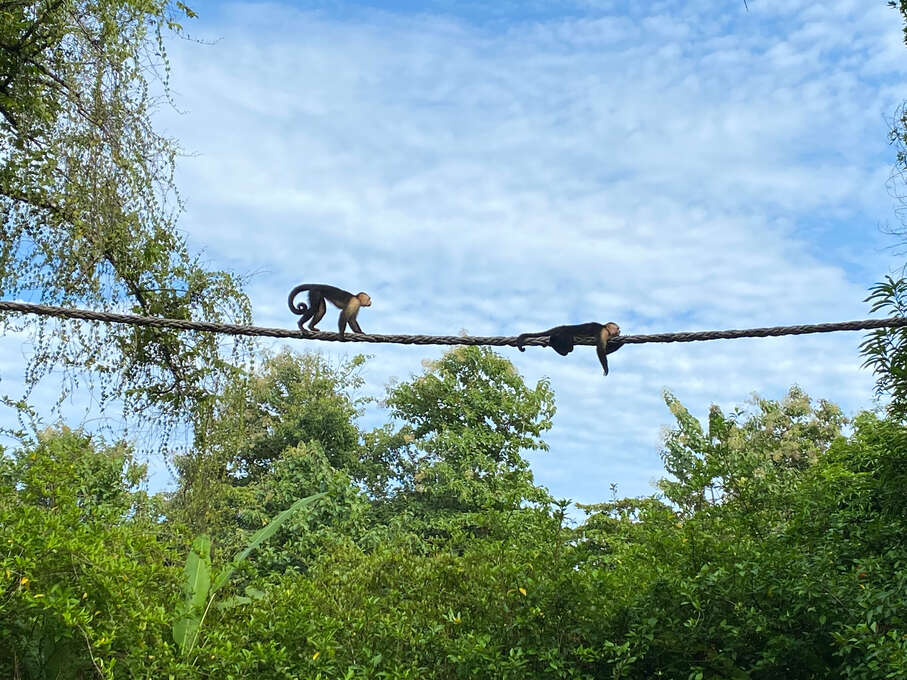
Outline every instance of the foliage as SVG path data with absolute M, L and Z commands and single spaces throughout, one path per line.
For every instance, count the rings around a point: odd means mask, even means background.
M 321 357 L 283 352 L 246 371 L 208 335 L 34 323 L 37 349 L 27 376 L 31 385 L 52 368 L 92 367 L 101 377 L 103 399 L 122 398 L 135 420 L 194 424 L 194 449 L 177 461 L 178 489 L 166 500 L 144 492 L 145 472 L 127 444 L 105 442 L 60 426 L 0 456 L 0 676 L 15 678 L 461 678 L 835 678 L 859 680 L 905 677 L 907 665 L 907 442 L 903 332 L 879 331 L 864 342 L 864 356 L 892 401 L 887 418 L 861 413 L 845 438 L 841 410 L 794 387 L 782 401 L 757 399 L 727 415 L 714 406 L 703 425 L 669 392 L 664 398 L 677 423 L 664 438 L 665 478 L 652 498 L 615 498 L 585 507 L 587 518 L 577 529 L 567 521 L 567 505 L 535 484 L 524 452 L 541 450 L 556 407 L 547 381 L 528 388 L 510 363 L 489 350 L 469 346 L 450 351 L 415 379 L 389 388 L 386 403 L 393 421 L 364 434 L 358 428 L 361 357 L 333 367 Z M 155 101 L 148 69 L 167 69 L 162 34 L 192 10 L 160 0 L 41 0 L 0 3 L 0 294 L 180 318 L 249 319 L 248 305 L 231 276 L 202 269 L 174 227 L 179 204 L 172 182 L 175 145 L 152 131 L 147 117 Z M 889 278 L 872 289 L 873 309 L 903 314 L 903 281 Z M 892 134 L 900 168 L 907 168 L 907 118 L 900 114 Z
M 323 501 L 294 514 L 268 543 L 261 547 L 254 564 L 247 569 L 247 573 L 281 573 L 289 569 L 302 571 L 332 544 L 348 540 L 366 540 L 371 528 L 367 521 L 368 501 L 346 473 L 331 467 L 317 444 L 295 446 L 288 450 L 274 466 L 274 470 L 257 484 L 231 489 L 229 496 L 230 505 L 235 511 L 233 526 L 220 534 L 226 550 L 238 550 L 258 528 L 267 523 L 272 516 L 299 498 L 319 492 L 328 494 Z
M 467 345 L 450 351 L 437 362 L 430 364 L 425 374 L 390 390 L 386 402 L 393 416 L 404 424 L 395 434 L 386 429 L 375 434 L 367 444 L 373 453 L 386 462 L 385 497 L 391 498 L 390 507 L 424 517 L 454 515 L 489 509 L 503 510 L 518 507 L 525 501 L 548 501 L 547 495 L 534 486 L 528 463 L 521 455 L 520 450 L 546 450 L 547 446 L 540 438 L 541 433 L 550 428 L 555 409 L 553 395 L 544 380 L 530 390 L 510 363 L 487 349 Z
M 354 422 L 360 404 L 349 393 L 362 383 L 356 372 L 363 358 L 332 366 L 320 355 L 300 355 L 285 351 L 267 358 L 257 369 L 236 376 L 220 397 L 214 419 L 197 440 L 197 449 L 176 461 L 180 482 L 167 512 L 197 532 L 211 535 L 217 548 L 229 555 L 244 546 L 250 536 L 296 499 L 326 490 L 330 498 L 296 515 L 263 550 L 255 569 L 274 570 L 303 566 L 312 552 L 332 531 L 353 532 L 363 514 L 365 502 L 351 478 L 359 468 L 359 431 Z
M 204 533 L 195 539 L 189 552 L 183 574 L 183 590 L 184 598 L 177 610 L 172 628 L 172 636 L 184 657 L 190 652 L 198 637 L 198 633 L 208 609 L 211 582 L 210 575 L 211 571 L 210 538 Z
M 253 551 L 274 535 L 281 526 L 299 509 L 323 497 L 326 494 L 317 494 L 299 499 L 276 516 L 253 536 L 246 547 L 235 556 L 218 574 L 212 583 L 211 578 L 210 538 L 203 534 L 196 538 L 189 553 L 184 571 L 183 586 L 184 600 L 176 615 L 172 630 L 173 637 L 184 657 L 189 655 L 197 641 L 200 629 L 217 593 L 229 580 L 238 567 Z M 251 598 L 240 596 L 220 604 L 234 606 L 251 602 Z M 247 588 L 247 594 L 256 592 Z
M 865 365 L 872 368 L 876 377 L 876 392 L 878 396 L 890 396 L 889 413 L 891 417 L 902 420 L 907 416 L 907 390 L 904 386 L 907 373 L 907 331 L 902 328 L 877 329 L 869 333 L 861 347 Z M 900 105 L 894 113 L 888 138 L 896 151 L 895 161 L 888 184 L 889 191 L 899 204 L 896 210 L 902 224 L 900 228 L 893 228 L 886 230 L 903 242 L 907 203 L 904 187 L 907 182 L 907 102 Z M 867 301 L 872 303 L 871 312 L 883 311 L 892 316 L 904 316 L 907 286 L 903 275 L 896 279 L 889 276 L 872 286 Z M 888 5 L 899 11 L 904 21 L 904 39 L 907 44 L 907 0 L 889 0 Z
M 668 394 L 666 398 L 679 423 L 666 437 L 665 464 L 681 472 L 679 478 L 662 483 L 671 505 L 652 499 L 634 503 L 628 499 L 596 506 L 582 530 L 590 555 L 588 563 L 601 570 L 609 590 L 620 597 L 606 625 L 622 656 L 607 644 L 602 650 L 606 670 L 621 677 L 788 678 L 902 677 L 906 628 L 896 604 L 905 597 L 903 570 L 907 549 L 895 536 L 907 529 L 907 507 L 899 490 L 904 480 L 904 429 L 865 413 L 856 420 L 854 434 L 848 439 L 835 434 L 842 423 L 838 410 L 823 401 L 814 408 L 796 388 L 780 403 L 756 400 L 757 411 L 741 421 L 742 411 L 727 418 L 714 406 L 710 413 L 708 433 Z M 873 631 L 868 627 L 876 615 L 882 617 Z M 866 565 L 885 565 L 868 575 Z
M 903 421 L 907 416 L 907 327 L 883 328 L 871 331 L 861 345 L 861 351 L 865 358 L 864 365 L 872 368 L 876 376 L 876 391 L 879 396 L 887 395 L 891 398 L 887 408 L 890 416 Z M 886 276 L 885 280 L 874 285 L 866 301 L 872 302 L 871 313 L 883 310 L 891 316 L 904 317 L 907 312 L 907 280 Z
M 168 529 L 160 523 L 160 504 L 140 490 L 145 471 L 125 445 L 96 444 L 86 434 L 63 429 L 42 432 L 38 441 L 27 445 L 0 461 L 0 677 L 32 679 L 66 677 L 149 677 L 178 671 L 179 665 L 169 646 L 169 612 L 175 602 L 177 570 L 170 565 L 176 556 Z
M 907 485 L 907 430 L 901 425 L 866 413 L 857 418 L 855 434 L 847 441 L 840 441 L 833 449 L 823 486 L 827 501 L 817 510 L 826 514 L 825 550 L 829 553 L 835 549 L 837 564 L 849 566 L 840 595 L 851 611 L 851 616 L 842 620 L 835 633 L 843 677 L 865 679 L 883 677 L 903 677 L 907 664 L 907 618 L 903 605 L 907 595 L 907 550 L 903 538 L 907 529 L 907 497 L 903 492 Z M 816 511 L 814 503 L 807 512 Z
M 351 420 L 358 415 L 359 403 L 350 394 L 363 383 L 357 372 L 364 361 L 362 355 L 334 366 L 319 354 L 299 354 L 285 350 L 266 358 L 260 367 L 229 382 L 219 396 L 213 421 L 197 441 L 196 448 L 213 455 L 228 466 L 231 482 L 238 486 L 256 483 L 269 472 L 285 451 L 302 443 L 318 442 L 331 466 L 352 473 L 357 470 L 360 432 Z
M 238 640 L 225 628 L 207 638 L 205 650 L 218 674 L 278 678 L 294 673 L 302 677 L 324 678 L 591 677 L 577 671 L 575 616 L 590 593 L 583 582 L 573 577 L 569 551 L 562 545 L 568 534 L 555 516 L 532 509 L 487 517 L 499 538 L 475 540 L 464 535 L 451 540 L 461 548 L 456 552 L 443 545 L 433 550 L 411 535 L 399 534 L 368 553 L 352 546 L 338 546 L 306 575 L 288 573 L 260 600 L 230 614 L 240 618 L 230 623 L 245 632 L 244 644 L 260 652 L 243 656 Z
M 180 204 L 172 181 L 176 145 L 151 129 L 150 113 L 158 98 L 147 75 L 161 75 L 164 92 L 169 68 L 163 48 L 163 30 L 180 30 L 177 18 L 195 16 L 181 1 L 173 5 L 164 0 L 38 0 L 5 2 L 0 9 L 0 283 L 0 296 L 37 296 L 41 302 L 128 311 L 151 316 L 249 321 L 249 305 L 232 274 L 207 271 L 189 252 L 175 222 Z M 25 376 L 30 388 L 55 369 L 63 368 L 74 381 L 83 378 L 86 367 L 100 383 L 100 403 L 121 400 L 132 420 L 159 425 L 164 433 L 175 424 L 200 420 L 218 380 L 231 373 L 236 358 L 213 335 L 149 328 L 56 321 L 43 317 L 6 317 L 5 327 L 30 331 L 35 345 Z M 72 384 L 65 379 L 63 398 Z
M 735 500 L 752 512 L 766 512 L 764 493 L 769 487 L 776 494 L 796 475 L 792 474 L 811 465 L 838 435 L 846 420 L 838 407 L 824 400 L 814 409 L 806 393 L 794 386 L 783 401 L 776 402 L 755 397 L 753 402 L 756 412 L 741 423 L 744 411 L 739 409 L 728 419 L 715 405 L 710 409 L 707 432 L 673 395 L 666 393 L 665 400 L 680 426 L 665 437 L 664 459 L 666 471 L 676 479 L 664 479 L 659 484 L 668 500 L 682 509 L 684 516 L 690 516 L 719 502 Z M 779 501 L 788 502 L 784 496 Z
M 378 428 L 359 453 L 366 457 L 377 442 L 399 441 L 410 448 L 385 449 L 369 471 L 390 460 L 384 479 L 396 480 L 380 495 L 365 494 L 348 472 L 334 466 L 319 438 L 346 431 L 355 410 L 322 431 L 305 418 L 278 434 L 279 414 L 260 433 L 287 445 L 249 480 L 242 474 L 220 488 L 229 502 L 213 544 L 238 551 L 233 561 L 212 557 L 209 538 L 199 537 L 190 550 L 181 515 L 187 507 L 147 497 L 138 487 L 143 474 L 126 447 L 95 445 L 84 434 L 55 430 L 3 460 L 0 487 L 1 576 L 0 625 L 0 673 L 25 679 L 49 677 L 64 667 L 73 677 L 448 678 L 469 677 L 634 678 L 871 678 L 904 676 L 907 630 L 902 604 L 907 594 L 907 496 L 907 429 L 895 421 L 861 413 L 846 438 L 840 409 L 794 388 L 780 402 L 758 398 L 727 415 L 713 406 L 704 425 L 669 393 L 664 396 L 677 424 L 664 435 L 662 495 L 587 505 L 585 523 L 573 529 L 565 519 L 567 502 L 554 503 L 532 481 L 519 450 L 543 446 L 538 437 L 553 406 L 544 383 L 529 391 L 506 361 L 488 351 L 451 352 L 421 376 L 391 389 L 389 398 L 400 429 Z M 277 364 L 306 385 L 282 406 L 290 412 L 295 399 L 343 408 L 344 371 L 313 381 L 321 362 L 286 356 Z M 265 379 L 259 396 L 270 405 L 286 384 Z M 466 476 L 466 471 L 491 462 L 504 463 L 495 474 Z M 325 499 L 294 512 L 295 499 L 324 491 Z M 446 464 L 463 479 L 418 473 Z M 451 493 L 465 479 L 466 496 Z M 256 376 L 273 377 L 273 364 Z

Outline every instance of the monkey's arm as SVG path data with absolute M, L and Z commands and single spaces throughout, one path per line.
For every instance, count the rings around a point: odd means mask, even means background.
M 603 373 L 607 376 L 609 374 L 609 370 L 607 358 L 607 352 L 606 348 L 603 343 L 599 342 L 596 347 L 596 351 L 600 362 L 603 369 Z
M 596 338 L 596 352 L 602 366 L 604 375 L 607 376 L 609 372 L 607 357 L 608 353 L 615 351 L 622 345 L 613 345 L 609 347 L 609 340 L 620 335 L 620 330 L 616 323 L 610 322 L 602 326 Z
M 355 332 L 361 332 L 356 319 L 358 313 L 361 305 L 358 296 L 350 295 L 345 306 L 341 309 L 338 320 L 339 333 L 342 339 L 348 322 Z
M 339 335 L 344 338 L 347 322 L 354 333 L 362 334 L 363 332 L 355 317 L 347 317 L 345 313 L 341 312 L 338 319 Z
M 608 376 L 609 372 L 607 359 L 607 355 L 620 349 L 624 345 L 620 344 L 615 344 L 608 342 L 603 352 L 603 347 L 597 345 L 596 349 L 598 357 L 603 368 L 604 375 Z

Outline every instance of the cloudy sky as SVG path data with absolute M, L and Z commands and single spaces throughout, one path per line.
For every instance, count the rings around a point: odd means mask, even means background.
M 364 330 L 376 333 L 511 335 L 566 323 L 615 320 L 627 334 L 824 322 L 865 318 L 867 287 L 901 264 L 879 227 L 899 225 L 886 185 L 895 153 L 887 143 L 888 121 L 907 93 L 907 55 L 898 14 L 882 0 L 751 0 L 747 12 L 742 0 L 459 2 L 189 2 L 200 15 L 186 27 L 201 42 L 171 41 L 172 87 L 179 111 L 161 110 L 158 125 L 186 148 L 177 179 L 188 206 L 182 224 L 194 249 L 203 250 L 213 266 L 247 274 L 257 325 L 294 327 L 285 293 L 299 282 L 323 282 L 372 295 L 374 305 L 359 315 Z M 793 383 L 852 412 L 872 406 L 872 376 L 859 368 L 857 332 L 822 336 L 625 347 L 611 358 L 611 376 L 603 378 L 593 348 L 581 347 L 566 359 L 545 348 L 502 349 L 530 384 L 549 377 L 559 405 L 548 453 L 530 457 L 538 480 L 556 494 L 586 503 L 606 499 L 613 481 L 622 495 L 648 494 L 660 473 L 660 429 L 672 421 L 660 394 L 669 388 L 700 418 L 713 402 L 729 409 L 753 394 L 780 399 Z M 416 375 L 442 348 L 298 342 L 292 347 L 341 356 L 364 350 L 373 357 L 364 369 L 368 393 L 380 397 L 389 383 Z M 385 421 L 386 413 L 374 406 L 362 420 L 365 427 Z

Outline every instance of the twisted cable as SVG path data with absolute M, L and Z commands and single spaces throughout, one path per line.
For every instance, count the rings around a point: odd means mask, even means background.
M 346 333 L 342 339 L 337 332 L 307 331 L 163 318 L 0 300 L 0 312 L 4 311 L 89 321 L 256 337 L 268 337 L 348 342 L 384 343 L 414 345 L 461 345 L 516 346 L 517 336 L 453 336 L 366 334 Z M 907 317 L 888 318 L 829 323 L 727 330 L 628 335 L 616 337 L 608 341 L 609 347 L 630 344 L 687 342 L 754 337 L 767 337 L 902 327 L 907 326 Z M 521 344 L 527 346 L 548 346 L 548 338 L 529 338 Z M 577 345 L 595 345 L 595 338 L 579 336 L 574 340 Z

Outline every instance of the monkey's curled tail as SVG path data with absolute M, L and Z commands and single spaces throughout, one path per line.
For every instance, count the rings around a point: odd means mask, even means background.
M 294 305 L 294 298 L 300 293 L 309 290 L 313 284 L 300 284 L 293 288 L 289 293 L 288 300 L 289 309 L 296 315 L 301 315 L 306 314 L 309 310 L 308 305 L 301 301 Z
M 527 339 L 537 337 L 541 337 L 546 335 L 546 333 L 522 333 L 517 338 L 516 345 L 520 352 L 525 352 L 523 345 Z

